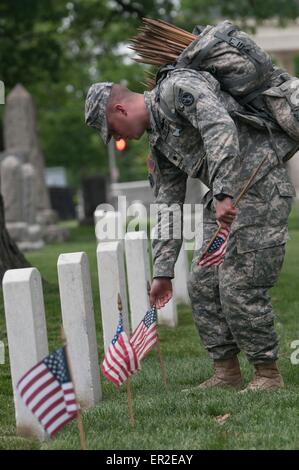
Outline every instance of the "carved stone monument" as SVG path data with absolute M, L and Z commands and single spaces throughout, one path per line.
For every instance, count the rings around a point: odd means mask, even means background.
M 6 222 L 6 227 L 10 235 L 17 243 L 21 250 L 28 250 L 39 249 L 44 246 L 42 235 L 42 229 L 40 225 L 36 223 L 36 175 L 32 164 L 21 164 L 18 158 L 14 156 L 8 156 L 1 162 L 1 189 L 4 202 Z
M 1 173 L 9 173 L 8 181 L 5 176 L 1 175 L 3 195 L 6 213 L 6 220 L 11 224 L 8 228 L 11 235 L 22 249 L 32 249 L 42 246 L 42 237 L 46 242 L 50 239 L 62 241 L 68 238 L 68 232 L 56 225 L 57 215 L 51 208 L 49 195 L 44 176 L 44 159 L 38 140 L 35 109 L 32 97 L 22 85 L 18 83 L 7 97 L 4 116 L 4 141 L 5 151 L 2 155 Z M 11 179 L 18 188 L 12 189 Z
M 36 172 L 37 178 L 37 199 L 38 203 L 37 208 L 39 213 L 45 211 L 47 212 L 51 210 L 49 195 L 45 182 L 44 175 L 44 159 L 38 141 L 37 135 L 35 111 L 33 101 L 31 96 L 22 85 L 17 84 L 8 96 L 6 102 L 4 118 L 4 143 L 6 152 L 15 155 L 22 155 L 24 162 L 32 164 Z M 52 214 L 52 223 L 55 219 L 54 213 Z

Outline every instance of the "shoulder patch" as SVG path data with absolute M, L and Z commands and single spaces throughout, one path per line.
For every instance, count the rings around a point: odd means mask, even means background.
M 194 103 L 195 99 L 192 93 L 186 91 L 182 91 L 179 95 L 179 102 L 184 106 L 190 106 Z

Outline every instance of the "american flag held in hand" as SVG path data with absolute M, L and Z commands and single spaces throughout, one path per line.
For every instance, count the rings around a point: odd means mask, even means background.
M 136 353 L 139 361 L 141 361 L 143 358 L 152 348 L 157 342 L 157 312 L 155 307 L 153 307 L 149 310 L 148 310 L 144 317 L 135 330 L 130 338 L 130 342 Z
M 224 259 L 227 247 L 230 231 L 228 228 L 221 227 L 221 228 L 212 244 L 211 245 L 201 258 L 198 263 L 198 265 L 204 267 L 213 266 L 217 266 L 221 265 L 224 261 Z
M 106 353 L 101 369 L 106 378 L 111 381 L 116 385 L 119 386 L 126 381 L 129 376 L 140 369 L 140 365 L 136 354 L 125 331 L 124 332 L 123 325 L 122 315 L 120 312 L 119 320 L 116 332 Z
M 48 434 L 52 437 L 67 423 L 71 420 L 77 417 L 78 407 L 77 407 L 74 388 L 70 378 L 69 368 L 67 364 L 65 348 L 63 347 L 58 349 L 44 359 L 26 373 L 19 381 L 16 387 L 25 404 L 37 418 Z

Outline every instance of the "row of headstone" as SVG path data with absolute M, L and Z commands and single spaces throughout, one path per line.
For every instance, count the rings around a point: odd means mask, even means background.
M 105 211 L 101 209 L 97 209 L 94 213 L 94 219 L 97 243 L 125 238 L 124 237 L 126 223 L 128 212 L 122 213 L 122 211 Z M 177 301 L 188 305 L 190 304 L 190 300 L 187 288 L 187 284 L 189 275 L 189 263 L 187 250 L 183 242 L 175 267 L 174 287 Z M 145 222 L 142 224 L 146 229 L 148 223 L 145 212 L 144 219 L 141 216 L 145 209 L 142 203 L 135 202 L 130 207 L 132 215 L 138 214 L 138 220 Z M 102 220 L 101 226 L 97 228 L 97 223 Z M 118 202 L 121 202 L 122 197 L 120 197 Z M 128 209 L 125 206 L 124 210 Z
M 41 276 L 36 268 L 7 270 L 3 279 L 3 290 L 6 324 L 16 417 L 17 433 L 25 437 L 35 437 L 43 441 L 46 436 L 38 421 L 25 406 L 18 394 L 16 386 L 21 377 L 31 368 L 43 359 L 49 353 Z M 62 317 L 77 398 L 82 408 L 94 406 L 101 400 L 100 376 L 93 302 L 89 267 L 86 253 L 61 253 L 57 263 Z M 99 243 L 97 249 L 97 258 L 104 346 L 106 351 L 114 336 L 118 320 L 117 295 L 121 294 L 123 321 L 125 330 L 129 335 L 143 317 L 148 307 L 147 286 L 148 273 L 146 240 L 145 233 L 132 233 L 126 234 L 126 253 L 127 277 L 124 260 L 124 244 L 122 240 L 111 242 Z M 128 281 L 129 300 L 131 309 L 131 326 L 129 320 L 129 314 L 126 281 Z M 139 296 L 142 291 L 143 297 Z
M 21 400 L 16 390 L 16 386 L 22 375 L 48 354 L 48 343 L 43 294 L 40 274 L 36 268 L 8 270 L 3 279 L 3 289 L 6 323 L 16 416 L 17 434 L 27 437 L 36 437 L 41 440 L 47 438 L 37 419 L 30 412 Z M 99 360 L 97 351 L 96 330 L 88 259 L 85 253 L 62 253 L 58 260 L 58 276 L 63 326 L 66 335 L 76 394 L 82 408 L 96 405 L 101 399 Z M 149 279 L 148 240 L 145 232 L 127 232 L 124 240 L 99 242 L 97 248 L 97 257 L 104 349 L 108 348 L 114 335 L 118 320 L 117 295 L 121 294 L 124 328 L 129 335 L 142 319 L 149 305 L 147 283 Z M 176 302 L 173 300 L 159 312 L 159 321 L 174 327 L 177 323 Z M 131 314 L 129 322 L 129 309 Z
M 111 240 L 119 240 L 122 252 L 117 256 L 122 257 L 126 256 L 126 264 L 128 284 L 130 290 L 133 294 L 130 301 L 130 307 L 133 325 L 136 327 L 145 311 L 149 308 L 149 303 L 147 285 L 151 278 L 149 255 L 149 247 L 151 244 L 145 231 L 135 231 L 124 233 L 124 220 L 120 212 L 96 210 L 94 216 L 96 236 L 98 247 L 104 254 L 105 248 L 103 244 L 111 243 Z M 158 313 L 158 320 L 160 324 L 164 324 L 168 326 L 174 327 L 178 324 L 177 307 L 177 302 L 188 304 L 190 303 L 187 287 L 187 283 L 189 274 L 189 269 L 187 253 L 182 246 L 176 265 L 173 286 L 173 297 Z M 106 301 L 104 301 L 102 306 L 105 310 Z
M 16 385 L 22 376 L 45 357 L 49 354 L 43 294 L 40 272 L 35 268 L 7 270 L 3 279 L 3 290 L 10 363 L 15 409 L 17 434 L 26 437 L 37 438 L 42 441 L 47 437 L 35 416 L 30 412 L 21 399 L 16 389 Z M 95 406 L 102 399 L 94 313 L 90 274 L 86 253 L 69 253 L 60 255 L 58 262 L 58 275 L 62 317 L 64 330 L 67 341 L 68 352 L 77 398 L 82 408 Z M 115 299 L 112 311 L 117 311 L 117 303 Z

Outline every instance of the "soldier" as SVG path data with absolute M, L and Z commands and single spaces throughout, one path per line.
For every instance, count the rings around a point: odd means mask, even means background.
M 150 181 L 158 204 L 163 204 L 158 219 L 158 226 L 163 232 L 164 216 L 168 211 L 167 206 L 178 204 L 182 208 L 185 196 L 187 176 L 198 178 L 211 189 L 204 197 L 204 234 L 202 247 L 194 252 L 189 288 L 194 320 L 203 343 L 214 363 L 214 375 L 196 388 L 222 387 L 238 389 L 243 385 L 238 358 L 241 349 L 254 367 L 254 377 L 245 390 L 276 389 L 283 386 L 283 380 L 276 364 L 278 355 L 277 338 L 274 327 L 274 315 L 267 291 L 276 281 L 283 263 L 286 241 L 288 237 L 287 220 L 295 193 L 283 162 L 297 151 L 298 145 L 280 130 L 265 129 L 263 122 L 252 125 L 241 106 L 228 94 L 220 90 L 219 83 L 208 73 L 182 68 L 169 71 L 152 91 L 139 94 L 109 82 L 95 84 L 90 87 L 86 100 L 86 124 L 97 128 L 106 144 L 110 138 L 139 139 L 144 132 L 148 132 L 151 154 L 148 164 Z M 171 298 L 175 264 L 183 239 L 170 238 L 153 240 L 154 270 L 149 302 L 160 308 Z M 216 220 L 231 229 L 225 260 L 221 266 L 200 267 L 197 263 L 216 228 Z M 269 156 L 256 176 L 253 184 L 236 209 L 232 203 L 253 171 L 265 155 Z

